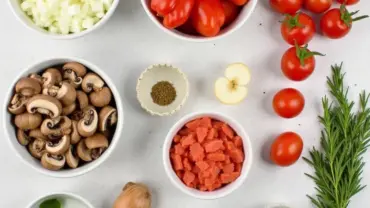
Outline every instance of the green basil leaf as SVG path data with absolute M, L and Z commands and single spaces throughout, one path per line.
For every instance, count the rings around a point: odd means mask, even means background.
M 39 207 L 40 208 L 62 208 L 61 203 L 60 204 L 59 200 L 55 199 L 51 199 L 47 200 L 41 203 Z

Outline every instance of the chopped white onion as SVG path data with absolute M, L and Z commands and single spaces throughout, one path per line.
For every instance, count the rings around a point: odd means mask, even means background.
M 106 13 L 110 8 L 112 6 L 113 0 L 21 0 L 20 7 L 33 21 L 36 25 L 54 34 L 63 34 L 78 33 L 82 31 L 93 27 Z

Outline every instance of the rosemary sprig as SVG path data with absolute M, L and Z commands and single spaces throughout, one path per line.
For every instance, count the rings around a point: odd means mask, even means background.
M 364 92 L 359 95 L 359 109 L 355 111 L 354 107 L 355 103 L 348 100 L 347 96 L 349 88 L 344 86 L 344 82 L 345 73 L 342 73 L 342 66 L 334 65 L 332 68 L 332 76 L 327 78 L 327 83 L 333 99 L 332 103 L 326 96 L 322 99 L 322 104 L 324 112 L 322 116 L 319 116 L 319 120 L 323 127 L 321 134 L 321 149 L 312 148 L 310 152 L 310 159 L 303 158 L 314 170 L 314 174 L 305 174 L 315 181 L 316 196 L 308 196 L 313 204 L 318 208 L 346 208 L 349 204 L 352 197 L 366 187 L 361 184 L 363 168 L 365 164 L 363 161 L 363 155 L 369 146 L 370 138 L 370 110 L 367 106 L 370 95 Z

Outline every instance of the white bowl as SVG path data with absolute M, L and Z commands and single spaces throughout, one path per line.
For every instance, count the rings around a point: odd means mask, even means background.
M 124 116 L 121 100 L 122 100 L 117 89 L 109 77 L 104 72 L 104 71 L 95 65 L 85 60 L 77 58 L 67 57 L 63 57 L 61 58 L 52 58 L 39 62 L 28 67 L 15 78 L 11 86 L 8 90 L 3 108 L 3 123 L 7 138 L 11 147 L 19 158 L 26 164 L 39 172 L 49 176 L 65 178 L 78 176 L 86 173 L 96 168 L 108 158 L 116 146 L 122 132 Z M 19 79 L 28 75 L 33 72 L 39 72 L 49 67 L 73 61 L 79 62 L 100 76 L 110 88 L 115 100 L 118 116 L 118 121 L 116 125 L 116 130 L 108 148 L 99 158 L 82 166 L 75 169 L 64 169 L 57 171 L 52 171 L 42 167 L 40 160 L 36 159 L 28 152 L 27 148 L 19 144 L 16 137 L 16 128 L 11 120 L 12 116 L 7 110 L 10 100 L 14 93 L 14 86 Z
M 94 208 L 92 204 L 85 199 L 75 194 L 69 193 L 61 192 L 59 193 L 54 193 L 39 197 L 39 198 L 29 204 L 26 208 L 39 208 L 39 205 L 43 202 L 50 199 L 59 199 L 64 206 L 61 207 L 68 208 L 72 208 L 76 207 L 81 208 Z
M 29 16 L 23 12 L 20 6 L 20 0 L 8 0 L 9 6 L 10 6 L 13 13 L 20 22 L 27 28 L 42 35 L 55 39 L 67 40 L 68 39 L 73 39 L 81 37 L 99 28 L 107 22 L 108 20 L 113 14 L 115 10 L 119 3 L 119 0 L 114 0 L 111 7 L 100 21 L 99 21 L 92 27 L 86 30 L 82 31 L 78 33 L 74 33 L 66 35 L 60 34 L 53 34 L 41 28 L 35 24 L 33 22 Z
M 241 186 L 246 179 L 249 171 L 251 167 L 253 159 L 252 156 L 252 145 L 248 135 L 247 134 L 239 123 L 227 116 L 219 113 L 211 112 L 198 112 L 187 115 L 179 120 L 170 130 L 166 137 L 163 148 L 163 160 L 165 171 L 171 182 L 179 189 L 186 194 L 196 198 L 201 199 L 209 200 L 221 198 L 226 196 L 230 194 L 234 191 Z M 204 117 L 208 117 L 225 122 L 231 126 L 238 135 L 242 138 L 244 150 L 245 158 L 240 176 L 237 180 L 230 184 L 226 186 L 211 192 L 204 192 L 191 188 L 187 187 L 178 177 L 172 167 L 170 159 L 170 150 L 172 142 L 174 137 L 181 128 L 188 122 L 197 118 Z
M 158 19 L 152 12 L 151 8 L 150 7 L 150 1 L 152 0 L 141 0 L 142 5 L 145 11 L 154 24 L 158 26 L 161 29 L 168 34 L 172 36 L 183 40 L 195 42 L 201 42 L 214 41 L 221 38 L 225 37 L 231 34 L 240 28 L 249 18 L 255 9 L 256 6 L 258 2 L 258 0 L 250 0 L 243 8 L 240 12 L 239 15 L 236 20 L 228 26 L 220 31 L 220 32 L 217 36 L 211 37 L 207 37 L 191 35 L 183 33 L 175 29 L 171 30 L 163 26 L 161 22 Z
M 188 97 L 189 93 L 189 85 L 187 77 L 181 70 L 177 68 L 170 65 L 164 64 L 157 64 L 149 67 L 141 74 L 138 80 L 136 89 L 137 93 L 137 97 L 143 109 L 152 115 L 161 116 L 168 116 L 172 115 L 181 109 L 185 103 Z M 151 91 L 153 85 L 161 81 L 167 81 L 171 83 L 176 90 L 176 97 L 174 101 L 170 104 L 166 106 L 161 106 L 154 103 L 150 95 Z

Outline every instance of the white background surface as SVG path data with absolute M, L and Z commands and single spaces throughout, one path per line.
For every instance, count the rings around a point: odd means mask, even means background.
M 307 155 L 308 149 L 318 143 L 319 129 L 317 116 L 320 111 L 320 99 L 326 93 L 325 76 L 330 74 L 330 64 L 344 62 L 344 67 L 347 72 L 346 80 L 351 88 L 351 97 L 356 98 L 357 93 L 364 88 L 370 91 L 369 77 L 370 31 L 370 20 L 365 20 L 355 24 L 349 36 L 341 40 L 329 40 L 317 35 L 311 43 L 309 47 L 328 55 L 317 58 L 317 67 L 315 73 L 305 82 L 293 83 L 282 76 L 279 65 L 282 54 L 288 47 L 281 38 L 278 24 L 279 16 L 273 13 L 266 5 L 266 0 L 261 0 L 250 20 L 242 28 L 232 35 L 216 42 L 200 44 L 183 42 L 169 36 L 157 28 L 147 17 L 138 0 L 122 0 L 112 19 L 103 28 L 81 39 L 69 41 L 60 41 L 50 40 L 29 31 L 14 18 L 4 0 L 0 4 L 0 59 L 0 94 L 1 104 L 11 82 L 19 72 L 30 64 L 45 58 L 55 56 L 76 56 L 89 60 L 104 69 L 117 86 L 123 99 L 125 118 L 124 132 L 118 145 L 110 158 L 97 169 L 83 176 L 69 179 L 52 178 L 41 175 L 21 162 L 9 148 L 6 137 L 2 134 L 0 141 L 0 208 L 22 208 L 37 197 L 51 192 L 62 191 L 74 192 L 90 200 L 97 208 L 110 207 L 124 184 L 129 181 L 142 181 L 152 186 L 154 197 L 154 207 L 163 208 L 245 208 L 260 208 L 269 203 L 284 202 L 296 208 L 306 208 L 311 207 L 305 195 L 313 193 L 313 183 L 303 175 L 312 170 L 301 160 L 293 166 L 286 168 L 279 168 L 265 161 L 263 155 L 272 139 L 281 132 L 288 130 L 296 131 L 304 138 L 305 146 L 303 155 Z M 237 119 L 245 127 L 253 142 L 254 162 L 249 177 L 243 186 L 231 195 L 225 198 L 213 201 L 203 201 L 194 199 L 183 194 L 172 185 L 165 174 L 162 164 L 162 143 L 169 128 L 182 116 L 190 112 L 209 109 L 225 113 Z M 149 65 L 166 62 L 181 68 L 188 74 L 191 85 L 191 94 L 186 106 L 174 116 L 165 118 L 151 117 L 141 110 L 136 100 L 135 90 L 136 80 L 141 72 Z M 212 87 L 215 79 L 223 74 L 223 70 L 227 64 L 239 61 L 246 63 L 251 69 L 253 74 L 248 98 L 238 106 L 222 106 L 214 97 Z M 271 112 L 271 100 L 274 93 L 283 87 L 295 87 L 301 90 L 306 99 L 306 107 L 299 117 L 289 120 L 280 119 Z M 350 207 L 367 207 L 370 203 L 370 187 L 355 197 Z M 363 14 L 370 14 L 370 2 L 362 0 L 359 5 L 350 9 L 362 9 Z M 370 165 L 365 166 L 363 183 L 370 184 Z M 366 155 L 366 161 L 370 160 L 369 151 Z

